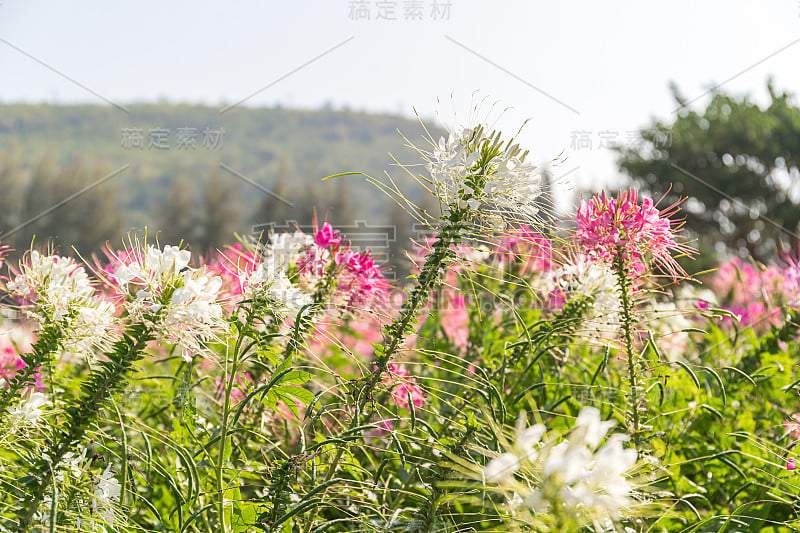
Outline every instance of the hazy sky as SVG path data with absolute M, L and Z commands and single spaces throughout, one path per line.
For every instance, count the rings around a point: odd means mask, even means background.
M 773 75 L 778 88 L 800 92 L 800 0 L 635 2 L 631 1 L 413 0 L 379 1 L 322 0 L 201 2 L 140 0 L 127 2 L 6 0 L 0 2 L 0 102 L 125 102 L 148 101 L 193 102 L 224 106 L 251 96 L 244 105 L 318 107 L 326 103 L 358 109 L 411 114 L 413 106 L 426 117 L 438 108 L 444 116 L 466 115 L 474 92 L 511 107 L 501 122 L 509 131 L 530 118 L 523 137 L 538 161 L 549 161 L 560 154 L 567 160 L 554 169 L 556 175 L 568 173 L 582 185 L 605 182 L 617 175 L 611 154 L 601 142 L 633 142 L 631 133 L 654 117 L 668 119 L 676 110 L 667 86 L 671 79 L 699 106 L 708 101 L 703 95 L 714 84 L 764 102 L 766 76 Z

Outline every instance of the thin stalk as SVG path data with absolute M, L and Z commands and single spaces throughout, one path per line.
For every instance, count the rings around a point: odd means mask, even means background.
M 633 348 L 633 326 L 632 303 L 630 299 L 631 284 L 627 268 L 624 262 L 622 250 L 618 250 L 613 262 L 613 269 L 616 275 L 623 322 L 623 337 L 628 370 L 628 378 L 631 391 L 631 405 L 632 437 L 637 449 L 641 442 L 641 425 L 639 409 L 640 408 L 639 387 L 637 380 L 638 355 Z
M 228 426 L 228 422 L 231 404 L 231 395 L 238 369 L 239 357 L 242 346 L 248 330 L 254 318 L 254 310 L 252 302 L 248 308 L 245 323 L 239 326 L 239 331 L 233 351 L 233 358 L 227 382 L 225 388 L 225 394 L 220 432 L 220 445 L 215 469 L 217 485 L 217 510 L 223 533 L 228 533 L 228 526 L 225 519 L 224 508 L 225 504 L 224 495 L 224 470 L 225 454 Z
M 88 427 L 96 418 L 99 411 L 114 390 L 118 388 L 152 337 L 151 329 L 141 324 L 134 324 L 115 345 L 114 352 L 107 354 L 110 360 L 102 363 L 82 387 L 84 393 L 79 401 L 71 406 L 67 412 L 67 420 L 64 430 L 60 432 L 61 438 L 50 446 L 47 454 L 48 460 L 42 459 L 35 463 L 28 478 L 20 483 L 27 484 L 28 494 L 17 514 L 19 520 L 17 532 L 28 532 L 35 516 L 57 469 L 67 452 L 80 442 Z
M 405 338 L 420 306 L 428 297 L 435 283 L 443 276 L 446 264 L 453 254 L 450 246 L 458 242 L 463 226 L 461 219 L 463 215 L 459 213 L 454 213 L 453 220 L 444 225 L 435 244 L 422 269 L 417 284 L 402 307 L 400 315 L 384 328 L 384 335 L 388 340 L 385 346 L 380 352 L 375 362 L 375 368 L 360 389 L 355 412 L 348 429 L 353 429 L 360 424 L 361 414 L 369 400 L 375 387 Z M 333 477 L 344 454 L 344 447 L 339 447 L 323 479 L 323 484 L 329 482 Z M 322 502 L 321 500 L 311 511 L 303 533 L 309 533 L 313 525 L 315 516 Z

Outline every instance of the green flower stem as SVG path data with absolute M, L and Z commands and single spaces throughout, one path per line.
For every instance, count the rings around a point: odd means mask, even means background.
M 233 352 L 231 367 L 225 387 L 225 394 L 220 432 L 219 450 L 215 467 L 217 490 L 217 511 L 223 533 L 227 533 L 229 531 L 224 512 L 225 501 L 224 497 L 225 487 L 224 473 L 225 455 L 229 418 L 231 407 L 231 395 L 234 385 L 240 359 L 240 353 L 249 329 L 254 319 L 255 313 L 255 306 L 251 303 L 248 307 L 245 322 L 238 325 L 238 333 Z
M 355 412 L 348 429 L 352 429 L 360 425 L 361 415 L 380 379 L 408 333 L 412 330 L 411 325 L 419 308 L 427 299 L 434 286 L 445 273 L 446 264 L 454 255 L 451 245 L 458 243 L 464 226 L 462 220 L 467 212 L 460 210 L 453 213 L 450 220 L 443 227 L 431 253 L 427 257 L 418 277 L 418 282 L 401 308 L 400 315 L 384 328 L 385 344 L 376 351 L 375 368 L 360 388 Z M 322 485 L 333 479 L 346 448 L 340 446 L 327 470 Z M 314 523 L 314 517 L 322 502 L 312 509 L 303 533 L 309 533 Z
M 83 394 L 80 400 L 69 407 L 66 412 L 67 420 L 58 440 L 54 440 L 47 452 L 48 459 L 42 459 L 33 464 L 29 476 L 19 481 L 27 487 L 28 496 L 23 502 L 17 514 L 19 520 L 17 531 L 21 533 L 29 531 L 41 503 L 57 469 L 67 452 L 80 442 L 88 428 L 95 420 L 99 411 L 114 391 L 123 384 L 134 363 L 140 359 L 148 341 L 153 339 L 152 329 L 140 322 L 129 327 L 120 340 L 115 343 L 113 352 L 106 354 L 109 360 L 100 363 L 98 368 L 82 386 Z
M 624 262 L 622 250 L 618 251 L 611 265 L 616 275 L 623 322 L 623 338 L 628 369 L 628 377 L 630 388 L 631 407 L 632 437 L 637 449 L 641 444 L 641 431 L 639 387 L 637 380 L 638 357 L 633 348 L 633 333 L 634 321 L 632 313 L 632 303 L 630 299 L 631 284 L 628 269 Z
M 26 366 L 19 370 L 8 382 L 0 397 L 0 423 L 4 419 L 13 403 L 17 398 L 23 388 L 33 383 L 37 369 L 48 365 L 58 348 L 63 335 L 63 329 L 58 322 L 50 322 L 40 330 L 37 341 L 33 344 L 31 353 L 18 354 Z

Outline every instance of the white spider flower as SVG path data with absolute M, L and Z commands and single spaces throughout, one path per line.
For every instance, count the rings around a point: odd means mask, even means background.
M 446 211 L 470 210 L 472 214 L 490 221 L 495 226 L 502 228 L 508 218 L 514 221 L 532 220 L 537 213 L 536 202 L 542 191 L 542 178 L 538 169 L 527 159 L 528 153 L 512 142 L 501 140 L 499 131 L 486 135 L 487 127 L 481 124 L 473 128 L 464 128 L 457 126 L 450 132 L 447 139 L 442 137 L 430 153 L 424 153 L 433 190 Z
M 59 360 L 78 362 L 86 359 L 87 354 L 91 354 L 94 346 L 104 348 L 110 332 L 116 324 L 115 315 L 115 308 L 113 304 L 100 298 L 93 298 L 77 309 L 74 317 L 70 323 L 70 336 L 64 340 L 63 348 L 59 353 Z
M 76 300 L 82 300 L 92 296 L 94 292 L 89 279 L 83 267 L 70 258 L 52 255 L 43 255 L 34 249 L 28 256 L 28 260 L 20 265 L 20 273 L 7 284 L 7 290 L 17 296 L 34 299 L 43 306 L 48 306 L 58 319 L 67 312 L 70 303 Z
M 503 453 L 490 461 L 484 469 L 484 474 L 485 478 L 488 483 L 500 483 L 511 479 L 520 467 L 520 462 L 518 457 L 512 453 Z
M 191 259 L 190 251 L 167 245 L 162 250 L 150 245 L 131 262 L 120 265 L 115 271 L 113 277 L 125 297 L 125 305 L 132 319 L 151 325 L 158 338 L 181 348 L 184 359 L 189 361 L 193 354 L 203 352 L 207 342 L 213 339 L 222 326 L 222 308 L 217 298 L 223 282 L 219 276 L 208 277 L 203 269 L 193 269 L 188 266 Z
M 562 292 L 567 300 L 575 297 L 586 298 L 590 305 L 583 318 L 583 325 L 582 332 L 588 334 L 590 338 L 597 337 L 604 339 L 615 338 L 621 325 L 619 295 L 616 278 L 609 266 L 602 262 L 594 262 L 582 254 L 575 258 L 574 262 L 553 271 L 551 275 L 554 281 L 554 285 Z
M 541 441 L 547 429 L 541 424 L 525 429 L 518 427 L 515 441 L 508 451 L 491 460 L 483 470 L 483 478 L 486 483 L 495 485 L 510 495 L 506 508 L 516 516 L 527 510 L 537 516 L 549 513 L 559 513 L 583 525 L 596 524 L 617 520 L 630 514 L 636 501 L 632 497 L 634 486 L 628 475 L 637 462 L 637 451 L 622 445 L 629 437 L 621 434 L 606 435 L 616 421 L 603 421 L 598 410 L 592 407 L 586 407 L 581 410 L 571 433 L 558 443 Z
M 115 516 L 114 511 L 121 492 L 121 487 L 114 477 L 115 473 L 111 469 L 111 465 L 109 464 L 94 485 L 93 512 L 101 517 L 105 522 L 109 524 L 113 523 Z
M 9 415 L 21 422 L 27 424 L 36 424 L 43 412 L 42 407 L 49 403 L 45 394 L 38 392 L 32 392 L 27 398 L 9 409 Z
M 261 255 L 264 263 L 272 263 L 273 268 L 288 271 L 290 265 L 295 265 L 301 256 L 301 254 L 305 249 L 314 244 L 313 237 L 298 230 L 293 233 L 284 232 L 279 234 L 275 233 L 270 233 L 270 243 L 266 245 Z
M 43 255 L 34 250 L 30 252 L 28 259 L 20 267 L 20 272 L 6 287 L 13 295 L 20 296 L 31 301 L 29 314 L 42 325 L 55 321 L 59 322 L 63 332 L 61 353 L 67 352 L 76 353 L 81 359 L 96 346 L 103 347 L 107 341 L 113 322 L 114 306 L 96 295 L 85 269 L 71 258 Z
M 259 264 L 245 280 L 245 294 L 250 298 L 261 296 L 266 298 L 275 305 L 278 312 L 291 317 L 296 316 L 304 306 L 313 302 L 312 298 L 309 294 L 292 284 L 282 269 L 277 268 L 273 261 L 266 261 Z

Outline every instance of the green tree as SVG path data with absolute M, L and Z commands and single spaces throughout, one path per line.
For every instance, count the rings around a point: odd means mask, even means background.
M 684 205 L 687 229 L 699 240 L 701 249 L 711 247 L 719 252 L 747 254 L 762 260 L 773 254 L 779 242 L 796 244 L 800 220 L 800 108 L 794 105 L 791 93 L 779 92 L 768 81 L 769 105 L 761 107 L 748 99 L 714 91 L 706 108 L 701 111 L 692 110 L 674 85 L 670 88 L 680 108 L 674 121 L 656 121 L 641 131 L 642 145 L 619 148 L 618 167 L 629 175 L 633 183 L 658 198 L 663 195 L 662 205 L 668 205 L 682 197 L 689 197 Z
M 6 240 L 3 233 L 14 230 L 23 222 L 25 189 L 29 178 L 27 173 L 22 164 L 22 149 L 16 145 L 12 145 L 3 155 L 0 165 L 0 188 L 3 192 L 0 196 L 0 239 Z M 18 240 L 13 234 L 9 237 L 13 244 L 17 244 Z
M 198 224 L 201 230 L 197 240 L 196 247 L 199 252 L 204 252 L 211 248 L 220 248 L 225 244 L 231 243 L 234 239 L 234 232 L 240 231 L 241 208 L 236 188 L 237 182 L 230 176 L 223 176 L 219 170 L 214 170 L 209 177 L 202 194 L 203 208 L 203 218 Z
M 183 173 L 179 173 L 170 180 L 170 186 L 165 199 L 157 202 L 153 208 L 155 225 L 158 230 L 158 238 L 161 243 L 175 245 L 182 241 L 194 245 L 198 236 L 197 226 L 198 218 L 197 200 L 195 192 L 197 187 Z
M 288 184 L 292 181 L 295 170 L 292 161 L 288 158 L 283 156 L 278 159 L 272 174 L 272 179 L 267 188 L 272 194 L 260 193 L 262 197 L 251 216 L 252 227 L 257 231 L 268 232 L 267 225 L 272 224 L 280 226 L 294 218 L 294 208 L 293 203 L 303 197 L 289 191 Z

